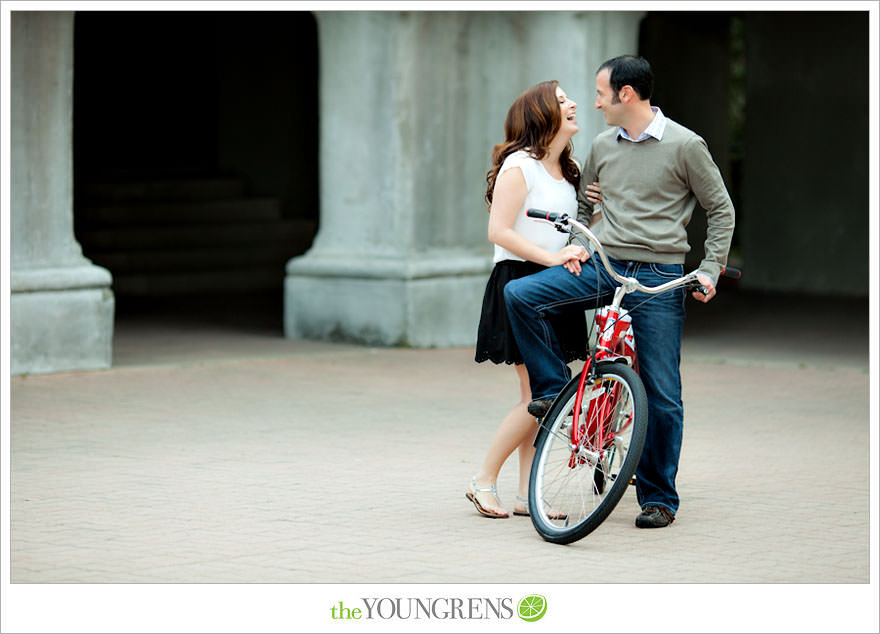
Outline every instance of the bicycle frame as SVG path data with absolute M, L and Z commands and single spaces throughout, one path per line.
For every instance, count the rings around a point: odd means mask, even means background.
M 647 438 L 649 400 L 638 370 L 631 314 L 623 308 L 627 294 L 637 291 L 649 296 L 627 305 L 632 312 L 655 295 L 678 288 L 703 294 L 705 300 L 714 293 L 702 285 L 695 272 L 654 287 L 646 287 L 634 278 L 621 275 L 613 269 L 600 242 L 588 227 L 567 216 L 529 209 L 526 216 L 551 223 L 558 231 L 570 234 L 592 252 L 596 269 L 600 260 L 608 273 L 600 283 L 602 296 L 613 297 L 611 303 L 596 314 L 595 320 L 600 330 L 580 375 L 567 382 L 539 422 L 540 429 L 535 442 L 536 452 L 529 481 L 529 509 L 533 525 L 545 541 L 566 544 L 582 538 L 597 528 L 610 514 L 631 485 Z M 740 271 L 722 268 L 722 275 L 738 278 Z
M 596 439 L 591 444 L 599 450 L 598 459 L 602 459 L 606 450 L 613 442 L 615 434 L 607 428 L 617 401 L 617 385 L 613 388 L 611 394 L 604 394 L 591 400 L 583 429 L 579 422 L 588 377 L 595 377 L 595 364 L 624 361 L 637 371 L 635 343 L 627 313 L 621 306 L 625 295 L 637 291 L 655 295 L 683 286 L 699 284 L 695 272 L 654 287 L 646 287 L 634 278 L 620 275 L 611 266 L 600 242 L 588 227 L 564 214 L 559 215 L 531 209 L 527 212 L 530 217 L 553 224 L 558 231 L 568 233 L 579 240 L 579 236 L 570 227 L 577 229 L 592 245 L 610 276 L 621 284 L 615 290 L 612 302 L 606 309 L 595 316 L 599 331 L 596 346 L 592 355 L 588 358 L 580 375 L 571 428 L 571 440 L 572 456 L 569 463 L 572 468 L 577 464 L 585 438 Z M 620 429 L 630 424 L 630 419 Z
M 587 425 L 582 430 L 579 420 L 588 377 L 593 377 L 594 362 L 624 360 L 637 371 L 637 363 L 634 343 L 629 349 L 632 354 L 620 355 L 613 352 L 622 342 L 619 332 L 618 324 L 625 323 L 628 332 L 632 327 L 620 319 L 620 314 L 610 310 L 606 323 L 611 322 L 609 329 L 600 334 L 600 341 L 594 354 L 587 360 L 581 373 L 573 411 L 572 430 L 572 443 L 574 448 L 581 447 L 582 436 L 595 437 L 595 447 L 604 448 L 613 440 L 613 436 L 606 428 L 613 412 L 613 407 L 617 400 L 617 387 L 613 387 L 611 395 L 600 395 L 596 400 L 591 400 L 587 414 Z M 606 439 L 606 431 L 610 435 Z

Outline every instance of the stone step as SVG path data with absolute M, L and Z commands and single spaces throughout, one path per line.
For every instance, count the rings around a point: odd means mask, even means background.
M 77 213 L 79 226 L 87 228 L 133 225 L 197 224 L 202 223 L 218 224 L 236 222 L 252 222 L 282 220 L 280 200 L 273 198 L 230 198 L 232 199 L 195 201 L 132 201 L 121 203 L 84 206 Z
M 255 291 L 280 290 L 283 286 L 285 271 L 282 265 L 273 267 L 251 267 L 226 270 L 185 272 L 160 274 L 126 274 L 114 275 L 113 286 L 114 293 L 126 296 L 158 296 Z M 236 306 L 230 306 L 230 310 L 234 310 Z
M 215 177 L 213 178 L 197 178 L 91 183 L 85 184 L 76 193 L 77 199 L 89 202 L 99 201 L 110 202 L 133 201 L 181 201 L 212 200 L 228 198 L 239 198 L 245 195 L 244 183 L 239 179 Z
M 113 272 L 114 277 L 124 274 L 140 273 L 144 274 L 170 272 L 188 272 L 234 268 L 243 268 L 266 265 L 284 266 L 288 259 L 304 252 L 310 246 L 311 236 L 303 236 L 296 240 L 287 240 L 283 242 L 224 248 L 210 247 L 186 249 L 169 249 L 91 252 L 89 257 L 95 264 L 102 266 Z
M 200 179 L 154 180 L 90 184 L 77 191 L 76 234 L 85 252 L 93 262 L 110 270 L 113 275 L 113 288 L 116 295 L 152 297 L 214 292 L 278 290 L 283 286 L 286 261 L 310 248 L 318 224 L 315 220 L 283 219 L 280 200 L 273 198 L 246 198 L 242 181 L 231 178 L 204 178 Z
M 202 225 L 153 226 L 126 226 L 97 229 L 85 229 L 78 232 L 77 238 L 90 255 L 97 252 L 143 249 L 182 249 L 192 247 L 226 247 L 240 245 L 253 245 L 289 242 L 293 244 L 300 243 L 306 235 L 310 241 L 316 230 L 316 221 L 296 219 L 271 222 L 248 222 Z

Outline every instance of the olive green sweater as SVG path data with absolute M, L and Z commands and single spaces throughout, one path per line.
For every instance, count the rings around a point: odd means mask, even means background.
M 594 140 L 586 160 L 578 192 L 579 219 L 586 224 L 593 212 L 593 207 L 584 194 L 587 185 L 597 180 L 602 190 L 601 220 L 592 229 L 610 256 L 617 259 L 670 264 L 682 264 L 689 249 L 686 228 L 697 202 L 706 210 L 708 224 L 704 258 L 698 268 L 716 282 L 726 262 L 734 227 L 734 209 L 720 173 L 709 152 L 705 141 L 695 133 L 668 118 L 660 141 L 652 137 L 637 143 L 617 138 L 618 128 L 614 127 L 599 134 Z

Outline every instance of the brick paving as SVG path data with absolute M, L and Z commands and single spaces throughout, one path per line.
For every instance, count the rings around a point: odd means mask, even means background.
M 688 323 L 682 367 L 686 416 L 685 440 L 678 481 L 683 504 L 671 528 L 646 532 L 633 527 L 637 507 L 631 491 L 599 530 L 566 548 L 542 542 L 526 517 L 492 521 L 478 516 L 462 495 L 517 387 L 513 369 L 472 363 L 472 348 L 442 350 L 376 349 L 352 345 L 285 340 L 271 334 L 202 329 L 199 334 L 169 326 L 118 327 L 114 370 L 11 377 L 11 583 L 608 583 L 868 584 L 870 578 L 870 448 L 867 314 L 857 315 L 834 342 L 824 341 L 822 320 L 783 324 L 759 337 L 743 314 L 726 322 L 718 313 L 720 328 Z M 508 507 L 514 502 L 517 463 L 511 459 L 500 473 L 499 494 Z

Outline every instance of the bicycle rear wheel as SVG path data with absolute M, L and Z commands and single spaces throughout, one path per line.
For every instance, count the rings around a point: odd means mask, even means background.
M 598 366 L 595 380 L 586 383 L 578 423 L 582 435 L 576 447 L 572 441 L 572 426 L 579 376 L 574 377 L 559 395 L 543 420 L 537 439 L 529 486 L 529 510 L 534 527 L 545 540 L 563 545 L 582 538 L 597 528 L 608 516 L 622 497 L 636 468 L 644 445 L 647 428 L 647 399 L 643 385 L 636 372 L 623 363 L 611 363 Z

